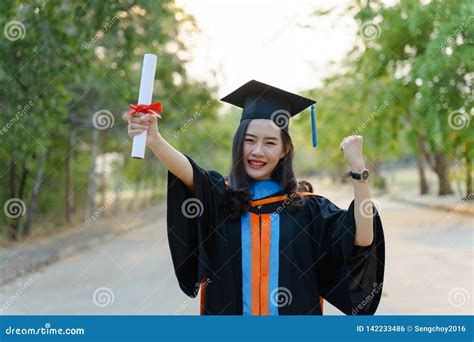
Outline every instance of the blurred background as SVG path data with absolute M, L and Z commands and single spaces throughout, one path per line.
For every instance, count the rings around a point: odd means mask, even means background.
M 137 100 L 143 54 L 154 53 L 158 58 L 153 100 L 164 104 L 158 130 L 177 149 L 193 158 L 200 166 L 227 174 L 230 169 L 232 139 L 240 119 L 240 111 L 218 100 L 251 78 L 317 99 L 318 147 L 312 148 L 309 109 L 291 121 L 290 131 L 295 147 L 295 167 L 298 178 L 312 181 L 316 191 L 346 209 L 353 196 L 351 182 L 341 176 L 349 169 L 340 152 L 338 143 L 349 134 L 363 135 L 366 167 L 371 171 L 371 192 L 384 224 L 387 251 L 384 292 L 378 314 L 473 314 L 473 150 L 474 4 L 469 0 L 345 1 L 163 1 L 21 1 L 7 0 L 0 2 L 0 199 L 0 310 L 2 314 L 198 314 L 198 300 L 187 298 L 179 289 L 172 267 L 166 237 L 166 170 L 148 150 L 144 161 L 130 158 L 131 145 L 122 116 Z M 325 314 L 341 314 L 328 305 Z

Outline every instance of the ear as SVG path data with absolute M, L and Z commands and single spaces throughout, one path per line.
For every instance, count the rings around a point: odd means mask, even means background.
M 285 151 L 282 147 L 282 151 L 280 155 L 280 159 L 284 158 L 287 154 L 288 152 L 289 151 Z

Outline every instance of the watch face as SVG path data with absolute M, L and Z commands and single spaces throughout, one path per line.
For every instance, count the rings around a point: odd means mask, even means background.
M 364 170 L 361 174 L 361 179 L 366 180 L 367 180 L 369 176 L 369 172 L 368 170 Z

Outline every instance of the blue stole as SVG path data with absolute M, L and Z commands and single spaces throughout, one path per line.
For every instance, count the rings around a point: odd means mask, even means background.
M 255 283 L 261 284 L 266 278 L 260 277 L 260 269 L 252 273 L 252 236 L 251 213 L 246 211 L 241 217 L 242 264 L 242 289 L 243 315 L 252 315 L 252 301 L 259 301 L 253 305 L 260 306 L 261 293 L 252 293 L 252 288 L 255 292 Z M 263 296 L 268 302 L 268 310 L 265 304 L 265 311 L 270 315 L 278 315 L 278 301 L 279 249 L 280 223 L 280 215 L 276 212 L 270 215 L 270 228 L 269 265 L 263 265 L 268 271 L 268 284 L 263 284 L 264 289 L 268 288 L 268 295 Z M 250 183 L 250 192 L 251 200 L 257 200 L 277 193 L 281 191 L 282 187 L 280 183 L 270 179 L 265 180 L 255 180 Z M 260 230 L 262 228 L 254 226 L 254 234 L 256 229 Z M 254 241 L 253 242 L 261 244 L 260 238 L 258 236 L 258 242 Z M 262 251 L 262 245 L 258 248 Z M 268 252 L 268 245 L 265 247 Z

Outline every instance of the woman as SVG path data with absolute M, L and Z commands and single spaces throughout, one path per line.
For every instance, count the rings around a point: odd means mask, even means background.
M 293 146 L 288 130 L 289 119 L 314 103 L 314 101 L 256 81 L 250 81 L 221 100 L 243 107 L 242 119 L 233 141 L 232 168 L 229 176 L 225 177 L 213 170 L 202 169 L 188 156 L 181 153 L 168 144 L 159 133 L 155 116 L 146 115 L 129 120 L 128 133 L 132 137 L 144 130 L 148 131 L 147 146 L 168 169 L 167 225 L 169 243 L 175 271 L 181 289 L 189 296 L 195 297 L 201 289 L 201 314 L 261 315 L 322 314 L 323 298 L 346 314 L 375 314 L 381 296 L 384 268 L 384 245 L 382 225 L 378 214 L 372 206 L 362 154 L 362 136 L 352 136 L 344 139 L 340 147 L 351 167 L 354 185 L 354 199 L 347 211 L 339 208 L 326 198 L 312 193 L 312 186 L 308 182 L 296 180 L 293 170 Z

